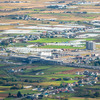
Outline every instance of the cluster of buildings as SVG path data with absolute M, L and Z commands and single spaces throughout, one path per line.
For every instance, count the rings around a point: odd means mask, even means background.
M 90 22 L 91 24 L 97 27 L 99 27 L 100 25 L 100 20 L 94 20 Z
M 83 1 L 73 1 L 67 4 L 64 4 L 60 5 L 56 3 L 58 2 L 54 2 L 53 5 L 48 5 L 47 8 L 57 9 L 61 9 L 72 8 L 76 8 L 78 7 L 74 5 L 96 5 L 100 3 L 100 2 L 94 2 L 88 1 L 90 2 L 85 1 L 81 0 Z M 66 2 L 61 1 L 64 3 Z
M 88 85 L 92 86 L 93 85 L 98 82 L 98 76 L 100 73 L 96 72 L 87 71 L 87 70 L 83 72 L 76 72 L 77 75 L 85 75 L 85 77 L 84 78 L 79 80 L 78 82 L 81 86 Z
M 96 62 L 98 58 L 99 59 L 100 59 L 100 55 L 98 54 L 89 54 L 91 55 L 81 56 L 80 55 L 75 57 L 74 59 L 73 57 L 74 61 L 77 61 L 75 63 L 79 64 L 90 65 L 93 61 Z
M 14 0 L 10 1 L 11 0 L 7 1 L 1 2 L 0 3 L 28 3 L 28 1 L 12 1 Z
M 13 19 L 18 19 L 21 20 L 19 19 L 26 20 L 31 20 L 31 17 L 28 15 L 18 15 L 17 17 L 13 17 Z
M 28 95 L 27 98 L 38 99 L 42 99 L 43 97 L 47 97 L 58 94 L 59 93 L 66 93 L 71 92 L 71 93 L 76 91 L 78 90 L 73 89 L 77 86 L 78 86 L 82 87 L 86 85 L 92 86 L 98 82 L 98 77 L 99 73 L 97 72 L 92 72 L 85 70 L 87 71 L 81 72 L 76 72 L 77 75 L 85 75 L 83 78 L 79 78 L 77 82 L 69 83 L 61 83 L 63 84 L 57 87 L 56 85 L 56 87 L 51 85 L 45 88 L 41 87 L 35 88 L 31 90 L 34 91 L 38 91 L 39 93 L 32 95 Z M 76 77 L 75 79 L 77 79 Z M 81 74 L 78 74 L 79 73 Z
M 21 69 L 12 69 L 8 70 L 9 73 L 13 73 L 22 72 L 24 71 Z
M 40 37 L 35 35 L 18 35 L 15 37 L 14 38 L 12 42 L 13 43 L 23 42 L 21 43 L 26 42 L 32 40 L 36 40 L 40 39 Z
M 56 5 L 58 4 L 54 5 L 50 5 L 46 7 L 48 8 L 57 9 L 64 9 L 69 8 L 67 9 L 72 8 L 78 8 L 75 6 L 70 5 L 72 4 L 60 5 Z
M 100 73 L 96 72 L 93 72 L 91 71 L 86 70 L 82 72 L 76 72 L 77 75 L 82 75 L 95 76 L 95 77 L 99 75 L 100 75 Z
M 20 19 L 25 20 L 31 20 L 44 21 L 56 21 L 58 19 L 54 18 L 48 19 L 41 18 L 31 17 L 28 15 L 19 15 L 15 16 L 11 19 L 13 19 L 22 20 Z
M 83 5 L 94 5 L 100 3 L 100 2 L 98 2 L 86 1 L 85 0 L 83 1 L 84 0 L 77 2 L 74 4 Z
M 49 86 L 46 88 L 35 88 L 31 90 L 36 91 L 37 89 L 38 92 L 42 92 L 40 93 L 38 93 L 33 95 L 29 95 L 25 98 L 39 99 L 42 99 L 43 97 L 47 97 L 51 95 L 57 95 L 55 94 L 66 92 L 64 93 L 70 92 L 74 92 L 73 86 L 71 84 L 67 84 L 67 86 L 56 87 L 54 86 Z M 76 84 L 77 83 L 73 83 L 75 87 Z
M 0 41 L 1 45 L 4 41 L 6 44 L 6 42 L 11 45 L 14 45 L 14 43 L 26 43 L 27 41 L 36 40 L 40 39 L 40 36 L 34 35 L 17 35 L 15 36 L 9 37 L 0 39 Z
M 65 3 L 65 1 L 61 1 L 55 2 L 57 1 L 53 1 L 49 2 L 44 2 L 47 3 L 54 4 L 61 3 Z
M 56 65 L 60 64 L 61 65 L 65 65 L 73 67 L 87 68 L 96 69 L 100 69 L 99 66 L 95 66 L 96 61 L 99 64 L 97 61 L 98 61 L 99 58 L 100 60 L 100 54 L 96 50 L 96 54 L 95 51 L 91 51 L 90 53 L 90 50 L 74 50 L 58 49 L 48 49 L 36 48 L 22 47 L 24 48 L 16 47 L 9 47 L 8 49 L 10 53 L 9 57 L 8 58 L 8 59 L 17 61 L 18 62 L 28 63 L 32 64 L 33 62 L 37 62 L 39 61 L 41 63 L 52 64 L 56 64 Z M 86 52 L 84 51 L 88 51 L 87 54 L 86 56 Z M 92 53 L 93 52 L 95 53 Z
M 99 27 L 100 25 L 100 20 L 92 20 L 90 21 L 85 21 L 83 22 L 90 25 L 94 25 L 95 27 Z M 89 12 L 92 13 L 100 13 L 98 12 Z M 97 28 L 92 28 L 95 29 Z
M 23 10 L 28 10 L 33 8 L 15 8 L 13 9 L 1 9 L 0 12 L 10 12 Z M 15 18 L 15 15 L 1 15 L 0 17 L 11 17 L 12 19 Z
M 43 75 L 45 73 L 43 72 L 38 72 L 34 75 Z

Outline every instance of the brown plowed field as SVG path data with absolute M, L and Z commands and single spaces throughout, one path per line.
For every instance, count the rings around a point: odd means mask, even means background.
M 85 70 L 87 69 L 73 69 L 71 70 L 60 72 L 60 74 L 75 74 L 76 72 L 80 72 Z
M 7 97 L 8 95 L 9 94 L 4 94 L 0 93 L 0 97 Z

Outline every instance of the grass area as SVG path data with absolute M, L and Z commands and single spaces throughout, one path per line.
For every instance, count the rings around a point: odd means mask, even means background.
M 39 85 L 48 86 L 49 85 L 60 86 L 60 84 L 65 83 L 69 83 L 78 82 L 75 80 L 71 80 L 67 81 L 57 81 L 49 82 L 45 82 L 39 83 Z
M 0 39 L 6 38 L 7 37 L 2 37 L 1 35 Z
M 0 86 L 0 89 L 4 88 L 9 89 L 12 87 L 10 86 Z
M 84 75 L 79 75 L 67 74 L 59 74 L 54 76 L 63 77 L 69 77 L 73 78 L 76 77 L 80 77 Z
M 67 67 L 53 67 L 55 68 L 50 68 L 45 70 L 44 72 L 47 73 L 51 73 L 49 72 L 54 73 L 55 73 L 63 71 L 66 71 L 74 69 L 75 68 Z
M 73 97 L 68 99 L 69 100 L 100 100 L 100 98 L 87 98 L 77 97 Z
M 40 66 L 31 68 L 24 71 L 21 75 L 17 75 L 18 77 L 23 78 L 38 78 L 36 79 L 40 78 L 43 79 L 41 78 L 45 79 L 42 81 L 46 81 L 51 79 L 52 78 L 58 78 L 71 77 L 73 78 L 79 76 L 77 77 L 81 77 L 83 75 L 79 75 L 67 74 L 61 74 L 58 72 L 67 71 L 74 69 L 75 68 L 63 66 L 54 66 L 50 65 L 52 66 L 48 65 L 50 66 L 46 65 L 48 66 Z M 34 75 L 39 72 L 44 72 L 44 74 L 42 75 Z
M 44 100 L 57 100 L 57 99 L 45 98 L 41 99 Z
M 4 7 L 0 6 L 0 9 Z
M 76 40 L 80 40 L 79 39 L 71 38 L 67 39 L 69 38 L 42 38 L 38 40 L 28 41 L 28 43 L 54 43 L 59 42 L 59 43 L 63 42 L 67 42 Z M 85 49 L 85 46 L 81 47 L 65 46 L 51 45 L 44 45 L 46 46 L 42 46 L 38 48 L 48 48 L 61 49 Z M 82 40 L 91 41 L 96 39 L 93 38 L 89 38 L 85 39 L 80 39 Z
M 61 49 L 85 49 L 85 47 L 79 47 L 67 46 L 63 46 L 51 45 L 44 45 L 46 46 L 42 46 L 38 48 L 48 48 Z
M 0 64 L 0 66 L 4 66 L 6 64 Z
M 31 43 L 31 42 L 44 43 L 49 43 L 62 42 L 66 42 L 74 40 L 78 40 L 73 38 L 72 39 L 62 38 L 42 38 L 38 40 L 29 41 L 27 41 Z
M 82 18 L 91 19 L 96 18 L 96 16 L 85 16 Z
M 13 100 L 15 98 L 6 98 L 3 100 Z
M 70 67 L 58 66 L 52 66 L 46 65 L 48 66 L 40 66 L 29 69 L 28 69 L 23 72 L 27 74 L 28 73 L 32 73 L 32 70 L 38 72 L 43 72 L 47 75 L 52 74 L 63 71 L 71 70 L 75 68 Z
M 68 77 L 72 78 L 77 77 L 81 77 L 83 75 L 78 75 L 66 74 L 52 74 L 48 75 L 18 75 L 18 77 L 23 78 L 38 78 L 36 79 L 40 78 L 43 79 L 41 78 L 45 79 L 42 81 L 46 81 L 49 80 L 53 78 L 64 78 Z
M 18 90 L 19 91 L 23 94 L 28 94 L 26 93 L 32 94 L 38 92 L 36 91 L 32 91 L 32 89 L 19 89 L 17 90 L 10 90 L 2 92 L 0 92 L 1 93 L 6 93 L 17 94 Z
M 56 100 L 58 99 L 46 98 L 44 98 L 42 99 L 40 100 Z M 13 100 L 15 98 L 6 98 L 3 100 Z M 32 99 L 25 98 L 23 99 L 21 100 L 30 100 Z
M 88 19 L 92 19 L 98 17 L 100 14 L 98 13 L 99 14 L 94 14 L 89 13 L 85 14 L 75 14 L 75 16 L 78 16 L 82 18 Z
M 99 89 L 100 89 L 100 85 L 96 85 L 91 87 L 86 87 L 88 88 Z M 100 84 L 100 83 L 99 82 L 99 84 Z
M 100 98 L 89 98 L 77 97 L 71 97 L 73 98 L 68 98 L 68 100 L 100 100 Z M 58 99 L 46 98 L 44 98 L 42 99 L 40 100 L 58 100 Z M 15 98 L 5 98 L 7 99 L 3 99 L 6 100 L 13 100 Z M 31 100 L 29 99 L 24 99 L 27 100 Z
M 35 43 L 52 43 L 61 42 L 59 43 L 63 42 L 67 42 L 77 40 L 79 39 L 71 38 L 42 38 L 38 40 L 28 41 L 30 43 L 34 42 L 33 43 L 37 42 Z M 95 40 L 94 38 L 93 38 L 88 38 L 86 39 L 83 40 L 90 41 Z M 82 39 L 80 39 L 82 40 L 84 39 Z
M 100 49 L 100 45 L 95 45 L 97 46 L 95 47 Z
M 59 13 L 41 13 L 40 14 L 45 15 L 49 15 L 62 16 L 73 16 L 71 14 Z
M 94 38 L 85 38 L 87 39 L 83 39 L 87 41 L 92 41 L 97 39 Z
M 11 46 L 19 47 L 27 47 L 25 46 L 29 45 L 29 43 L 13 43 L 8 46 L 13 47 Z

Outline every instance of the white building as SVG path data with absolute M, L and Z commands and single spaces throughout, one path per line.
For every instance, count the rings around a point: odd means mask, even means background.
M 50 52 L 39 52 L 39 56 L 44 57 L 49 57 L 47 56 L 51 57 L 52 55 L 52 53 Z
M 95 42 L 91 41 L 87 41 L 86 44 L 86 49 L 91 50 L 95 50 L 96 49 Z

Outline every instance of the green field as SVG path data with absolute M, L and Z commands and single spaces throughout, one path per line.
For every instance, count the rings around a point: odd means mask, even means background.
M 46 66 L 40 66 L 29 69 L 25 70 L 24 72 L 25 74 L 32 73 L 32 70 L 38 72 L 38 71 L 41 72 L 43 71 L 46 75 L 49 75 L 50 74 L 59 72 L 64 71 L 75 69 L 71 67 L 59 66 L 52 66 L 48 65 Z
M 76 72 L 75 68 L 71 67 L 56 65 L 47 65 L 34 63 L 34 65 L 31 65 L 29 68 L 29 65 L 23 65 L 24 71 L 18 74 L 16 73 L 7 73 L 11 76 L 7 78 L 4 79 L 7 80 L 5 79 L 9 80 L 6 82 L 5 80 L 5 83 L 13 84 L 10 86 L 4 86 L 0 85 L 0 94 L 6 94 L 10 93 L 14 95 L 19 91 L 23 94 L 31 93 L 30 94 L 38 93 L 38 91 L 32 91 L 32 89 L 38 86 L 45 87 L 50 86 L 48 85 L 59 86 L 64 83 L 70 83 L 77 82 L 79 81 L 74 78 L 76 77 L 80 77 L 80 78 L 84 76 L 82 75 L 76 75 L 75 72 Z M 23 83 L 23 86 L 30 86 L 28 85 L 34 86 L 28 89 L 21 89 L 22 85 Z M 39 72 L 44 72 L 44 74 L 42 75 L 36 75 L 36 73 L 41 73 Z M 18 89 L 11 89 L 11 87 L 15 87 L 14 86 L 18 87 Z M 64 78 L 70 78 L 69 80 L 65 80 Z M 70 97 L 69 100 L 74 100 L 73 98 Z M 56 94 L 58 95 L 65 96 L 62 94 Z M 13 66 L 13 68 L 17 68 L 17 66 Z M 12 80 L 13 77 L 13 80 L 15 79 L 18 81 L 13 81 Z M 75 100 L 76 100 L 80 100 L 80 99 L 81 98 L 76 99 L 75 97 Z M 26 83 L 25 80 L 28 80 Z M 96 88 L 97 88 L 97 86 L 93 87 Z M 63 73 L 63 71 L 65 72 L 67 73 Z M 82 100 L 84 100 L 84 98 L 81 99 Z M 55 80 L 52 79 L 56 78 L 55 79 Z M 8 100 L 10 100 L 9 97 Z M 61 79 L 59 80 L 56 79 Z M 70 70 L 70 74 L 69 72 Z M 88 88 L 87 86 L 86 88 Z M 90 86 L 89 88 L 91 88 Z M 5 100 L 7 100 L 6 98 Z M 45 100 L 44 98 L 43 100 Z M 92 100 L 91 98 L 90 100 Z
M 7 46 L 12 47 L 26 47 L 31 44 L 33 43 L 13 43 Z
M 39 84 L 41 85 L 48 86 L 49 85 L 60 86 L 60 84 L 65 83 L 73 83 L 78 81 L 75 80 L 71 80 L 67 81 L 59 81 L 47 82 L 43 82 Z
M 71 38 L 42 38 L 38 40 L 28 41 L 30 43 L 34 42 L 33 43 L 37 42 L 35 43 L 52 43 L 61 42 L 59 43 L 63 42 L 67 42 L 76 40 L 80 40 L 79 39 Z M 86 39 L 83 40 L 90 41 L 95 40 L 94 38 L 93 38 L 88 38 Z M 82 39 L 80 39 L 82 40 L 84 39 Z
M 17 75 L 18 78 L 19 76 L 22 80 L 24 78 L 33 79 L 34 81 L 37 80 L 43 80 L 37 84 L 45 86 L 52 84 L 53 85 L 59 85 L 63 82 L 68 83 L 76 82 L 78 80 L 70 80 L 65 82 L 63 79 L 64 78 L 68 77 L 72 78 L 76 77 L 80 77 L 83 75 L 77 75 L 69 73 L 71 74 L 61 74 L 60 72 L 72 70 L 73 70 L 75 69 L 71 67 L 61 66 L 48 65 L 46 66 L 40 66 L 25 70 L 21 75 Z M 61 78 L 61 81 L 54 81 L 50 80 L 53 78 L 58 79 L 56 78 Z M 38 73 L 40 72 L 44 72 L 44 74 L 42 75 L 36 75 L 34 74 Z
M 39 13 L 45 15 L 50 15 L 63 16 L 69 16 L 67 17 L 73 16 L 71 14 L 59 13 Z
M 4 66 L 6 64 L 0 64 L 0 66 Z
M 62 42 L 66 42 L 74 40 L 78 40 L 73 38 L 72 39 L 62 38 L 42 38 L 38 40 L 29 41 L 27 42 L 31 42 L 44 43 L 49 43 Z
M 46 81 L 53 78 L 64 78 L 68 77 L 72 78 L 77 77 L 81 77 L 83 75 L 77 75 L 65 74 L 52 74 L 50 75 L 18 75 L 18 77 L 23 78 L 35 78 L 33 79 L 38 78 L 36 79 L 41 78 L 42 79 L 43 77 L 44 81 Z
M 60 74 L 59 72 L 72 70 L 75 68 L 63 66 L 53 65 L 34 65 L 36 66 L 32 66 L 32 67 L 25 70 L 21 73 L 20 72 L 20 76 L 19 74 L 14 75 L 13 73 L 7 73 L 10 75 L 10 79 L 8 76 L 8 78 L 6 77 L 5 79 L 9 80 L 9 84 L 13 84 L 13 85 L 9 86 L 0 86 L 0 94 L 6 94 L 10 93 L 15 95 L 19 90 L 22 94 L 26 94 L 28 93 L 33 94 L 38 92 L 36 91 L 32 91 L 32 88 L 26 89 L 22 89 L 20 88 L 22 86 L 22 83 L 25 85 L 23 86 L 32 85 L 34 89 L 34 86 L 40 86 L 40 85 L 44 87 L 46 87 L 50 85 L 59 86 L 61 85 L 59 84 L 66 83 L 70 83 L 77 82 L 77 80 L 70 80 L 66 81 L 62 79 L 65 77 L 73 77 L 71 78 L 77 77 L 75 76 L 81 77 L 81 75 L 79 76 L 80 75 L 68 74 Z M 32 80 L 33 82 L 30 83 L 29 81 L 28 82 L 24 82 L 19 81 L 20 79 L 23 80 L 28 79 L 28 80 Z M 61 78 L 61 81 L 56 81 L 50 80 L 53 78 L 58 79 L 56 78 Z M 44 75 L 36 75 L 34 74 L 38 72 L 44 72 Z M 16 84 L 18 85 L 15 85 L 16 87 L 20 87 L 19 88 L 20 89 L 9 89 L 14 86 L 15 83 Z M 11 81 L 13 77 L 13 74 L 16 79 L 17 77 L 17 81 Z M 40 82 L 35 82 L 38 81 Z M 6 98 L 5 100 L 7 100 Z
M 80 39 L 71 38 L 70 39 L 66 38 L 42 38 L 38 40 L 28 41 L 28 43 L 55 43 L 60 42 L 58 43 L 65 42 L 70 42 L 71 41 L 78 40 Z M 81 47 L 65 46 L 51 45 L 44 45 L 46 46 L 41 46 L 37 48 L 47 48 L 60 49 L 85 49 L 85 46 Z M 89 38 L 85 39 L 81 39 L 82 40 L 91 41 L 96 39 L 93 38 Z
M 0 86 L 0 89 L 4 88 L 8 89 L 12 87 L 10 86 Z
M 100 98 L 87 98 L 77 97 L 73 97 L 68 99 L 69 100 L 100 100 Z
M 67 46 L 63 46 L 51 45 L 44 45 L 46 46 L 42 46 L 38 48 L 47 48 L 60 49 L 85 49 L 85 45 L 84 47 L 77 47 Z
M 68 98 L 68 100 L 100 100 L 100 98 L 89 98 L 77 97 L 71 97 L 73 98 Z M 59 99 L 47 98 L 43 98 L 43 99 L 40 100 L 57 100 Z M 7 99 L 3 99 L 6 100 L 13 100 L 15 98 L 5 98 Z M 32 100 L 30 99 L 22 99 L 25 100 Z
M 28 93 L 32 94 L 33 93 L 37 93 L 34 91 L 31 90 L 33 89 L 20 89 L 16 90 L 10 90 L 2 92 L 0 92 L 1 93 L 8 93 L 17 94 L 18 90 L 19 91 L 23 94 L 27 94 Z

